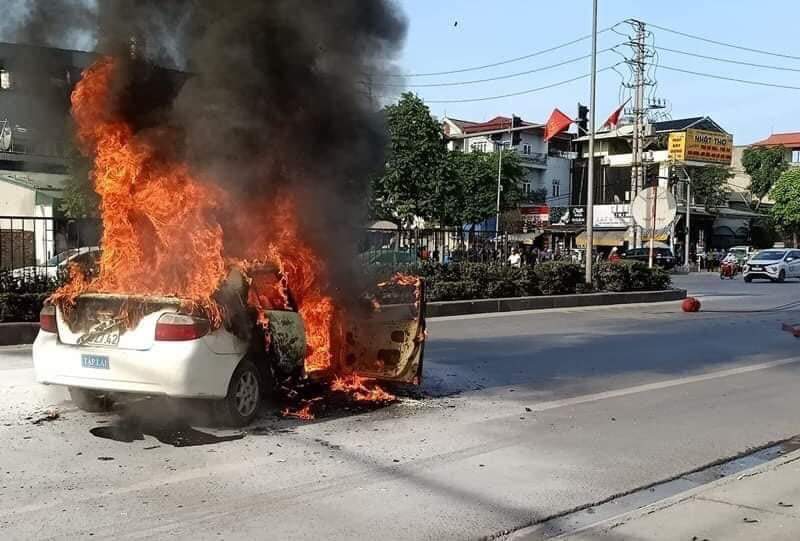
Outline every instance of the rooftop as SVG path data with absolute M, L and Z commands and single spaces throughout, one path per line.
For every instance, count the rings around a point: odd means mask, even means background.
M 800 148 L 800 132 L 789 132 L 783 133 L 772 134 L 764 140 L 753 143 L 754 146 L 784 146 L 790 148 Z
M 501 116 L 497 116 L 483 123 L 468 122 L 463 128 L 465 133 L 476 133 L 500 130 L 507 130 L 512 127 L 512 118 Z M 521 127 L 537 127 L 540 125 L 521 120 Z

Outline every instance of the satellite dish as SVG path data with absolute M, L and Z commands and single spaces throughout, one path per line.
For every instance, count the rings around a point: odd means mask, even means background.
M 7 121 L 0 124 L 0 151 L 9 151 L 11 147 L 12 137 L 12 131 Z
M 631 211 L 634 222 L 646 231 L 664 232 L 673 222 L 677 215 L 677 206 L 675 198 L 666 187 L 649 187 L 639 192 L 631 206 Z

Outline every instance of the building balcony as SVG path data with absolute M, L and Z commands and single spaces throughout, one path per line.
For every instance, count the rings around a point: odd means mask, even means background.
M 515 148 L 517 155 L 521 161 L 522 165 L 546 168 L 547 167 L 548 155 L 545 153 L 537 152 L 533 152 L 525 153 Z

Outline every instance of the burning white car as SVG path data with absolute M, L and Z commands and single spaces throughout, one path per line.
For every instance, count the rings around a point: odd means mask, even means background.
M 180 298 L 110 294 L 84 294 L 77 296 L 69 307 L 49 305 L 42 310 L 40 318 L 41 329 L 33 345 L 33 358 L 37 380 L 42 383 L 67 386 L 73 401 L 82 409 L 93 411 L 104 409 L 118 395 L 134 394 L 215 400 L 228 425 L 242 426 L 250 422 L 256 414 L 263 394 L 289 378 L 331 378 L 333 374 L 324 372 L 307 374 L 303 365 L 308 352 L 305 327 L 289 292 L 277 299 L 273 285 L 280 282 L 279 272 L 262 268 L 260 275 L 247 280 L 233 272 L 226 283 L 223 302 L 230 316 L 217 328 Z M 342 364 L 336 371 L 383 381 L 417 384 L 420 380 L 425 329 L 423 292 L 421 286 L 415 303 L 384 307 L 347 331 L 336 357 Z M 264 310 L 259 313 L 247 301 L 251 294 L 259 295 Z

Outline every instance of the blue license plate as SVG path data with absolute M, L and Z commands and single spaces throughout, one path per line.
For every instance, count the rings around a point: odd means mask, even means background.
M 109 359 L 107 356 L 93 355 L 81 354 L 81 364 L 83 368 L 102 369 L 108 370 L 110 368 L 109 363 Z

